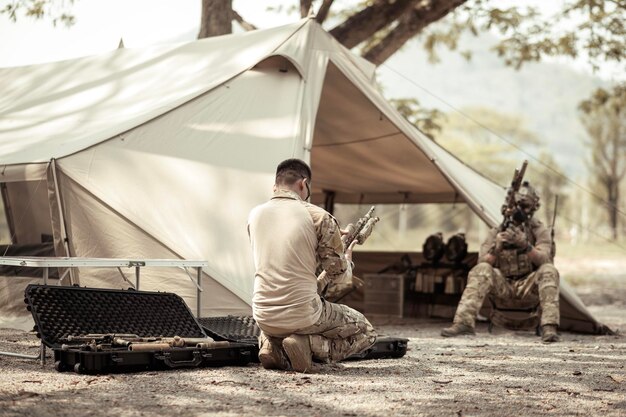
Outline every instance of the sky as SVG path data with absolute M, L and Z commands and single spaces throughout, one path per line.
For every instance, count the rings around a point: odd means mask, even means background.
M 199 28 L 201 0 L 76 0 L 71 10 L 76 18 L 76 24 L 69 28 L 61 24 L 55 28 L 49 20 L 35 20 L 24 17 L 19 18 L 17 23 L 10 22 L 4 15 L 0 16 L 0 67 L 26 65 L 101 53 L 117 48 L 122 37 L 126 47 L 138 47 L 176 41 L 183 39 L 193 40 Z M 293 22 L 295 18 L 265 10 L 269 6 L 279 6 L 282 1 L 234 0 L 234 8 L 247 19 L 263 28 L 276 26 Z M 0 6 L 7 2 L 0 0 Z

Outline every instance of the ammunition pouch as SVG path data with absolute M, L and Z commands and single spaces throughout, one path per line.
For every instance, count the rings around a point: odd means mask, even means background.
M 505 277 L 512 279 L 520 279 L 533 272 L 533 265 L 526 251 L 517 249 L 502 249 L 497 257 L 497 267 Z

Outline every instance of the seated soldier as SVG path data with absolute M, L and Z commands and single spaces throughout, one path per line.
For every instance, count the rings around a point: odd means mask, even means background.
M 524 301 L 538 298 L 541 310 L 542 341 L 547 342 L 559 342 L 557 331 L 559 323 L 559 274 L 553 264 L 554 246 L 550 231 L 539 221 L 532 216 L 539 207 L 539 197 L 533 188 L 525 181 L 515 195 L 516 209 L 515 222 L 503 231 L 499 228 L 493 228 L 480 248 L 478 263 L 469 273 L 468 282 L 456 311 L 452 326 L 442 330 L 441 335 L 447 337 L 469 334 L 475 334 L 475 320 L 485 298 L 488 294 L 505 303 L 512 299 Z

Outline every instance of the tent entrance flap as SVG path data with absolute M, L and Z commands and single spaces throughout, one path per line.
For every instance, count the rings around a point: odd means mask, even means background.
M 406 200 L 405 195 L 413 196 L 411 202 L 450 202 L 455 200 L 456 191 L 422 150 L 408 137 L 353 83 L 331 62 L 328 67 L 322 91 L 315 127 L 311 158 L 312 167 L 315 177 L 313 182 L 315 203 L 323 203 L 323 189 L 335 192 L 334 203 L 401 203 Z

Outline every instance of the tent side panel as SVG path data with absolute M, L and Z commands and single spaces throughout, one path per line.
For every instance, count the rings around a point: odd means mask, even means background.
M 251 304 L 254 278 L 254 267 L 246 227 L 248 214 L 253 207 L 270 199 L 276 166 L 281 160 L 294 156 L 295 144 L 299 142 L 300 115 L 296 114 L 300 104 L 304 82 L 297 71 L 262 65 L 161 117 L 100 145 L 57 161 L 63 172 L 144 232 L 185 259 L 202 259 L 210 262 L 206 272 L 242 299 Z M 117 243 L 111 241 L 97 243 L 104 248 Z M 122 242 L 127 238 L 119 235 L 118 239 Z
M 178 255 L 134 225 L 75 182 L 58 172 L 60 186 L 63 191 L 65 209 L 72 253 L 76 256 L 83 257 L 144 259 L 180 259 Z M 196 288 L 185 271 L 175 268 L 141 268 L 140 290 L 173 292 L 181 296 L 194 311 L 196 304 Z M 202 315 L 249 313 L 249 306 L 227 289 L 205 274 L 203 278 L 203 308 Z M 100 268 L 81 268 L 81 285 L 92 287 L 126 289 L 134 282 L 134 268 L 126 268 L 121 270 Z M 195 272 L 190 274 L 195 278 Z

